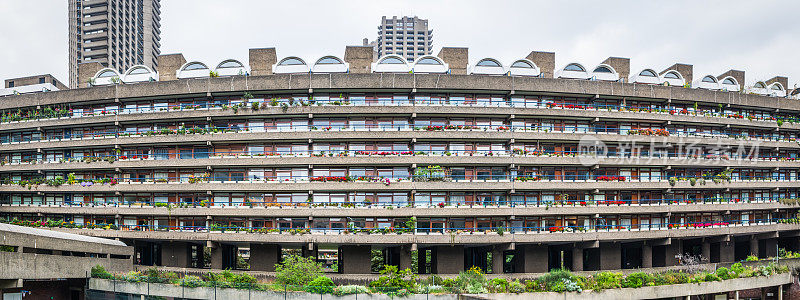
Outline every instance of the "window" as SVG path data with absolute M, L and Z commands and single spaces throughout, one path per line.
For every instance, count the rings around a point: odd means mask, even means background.
M 222 63 L 217 67 L 220 68 L 239 68 L 244 66 L 242 64 L 238 62 L 233 60 L 229 60 Z
M 184 68 L 184 70 L 198 70 L 207 69 L 207 68 L 204 64 L 200 63 L 191 63 Z
M 657 77 L 657 75 L 651 70 L 644 70 L 638 74 L 640 75 L 638 76 L 651 77 Z M 666 75 L 665 74 L 665 78 L 672 78 L 677 79 L 677 76 L 673 73 L 671 72 Z M 674 77 L 667 76 L 670 75 Z
M 782 89 L 782 87 L 781 86 L 777 84 L 773 84 L 771 88 L 772 90 L 781 91 Z
M 39 84 L 44 84 L 46 81 L 44 77 L 40 77 L 42 78 L 39 78 Z
M 298 58 L 286 58 L 279 63 L 279 65 L 304 65 L 305 63 L 301 60 Z
M 342 64 L 342 62 L 336 58 L 332 57 L 324 57 L 317 61 L 317 64 Z
M 763 84 L 765 83 L 759 82 L 758 82 L 753 86 L 756 88 L 765 88 L 767 87 Z
M 8 87 L 11 88 L 13 88 L 15 85 L 14 81 L 9 81 L 8 83 Z
M 513 68 L 533 68 L 533 66 L 529 63 L 525 61 L 516 61 L 510 66 Z
M 501 65 L 500 63 L 494 60 L 490 59 L 486 59 L 479 61 L 477 64 L 477 66 L 493 67 L 500 67 Z
M 723 84 L 730 85 L 736 85 L 735 81 L 731 78 L 727 78 L 723 80 Z
M 151 73 L 145 68 L 143 67 L 136 67 L 129 72 L 129 75 L 135 75 Z
M 116 74 L 114 71 L 110 70 L 107 70 L 101 73 L 96 77 L 101 78 L 113 77 L 117 75 Z
M 664 75 L 664 78 L 673 79 L 680 79 L 677 73 L 672 71 L 668 72 Z M 643 74 L 642 76 L 644 76 Z
M 604 66 L 599 66 L 601 67 L 598 67 L 592 72 L 597 73 L 613 73 L 610 69 Z
M 399 58 L 393 57 L 389 57 L 384 59 L 379 63 L 382 64 L 404 64 L 404 62 Z
M 709 83 L 714 83 L 718 82 L 714 78 L 710 76 L 707 76 L 702 79 L 702 82 Z
M 564 69 L 564 71 L 571 71 L 584 72 L 585 70 L 582 66 L 575 64 L 568 64 Z
M 441 65 L 441 62 L 433 58 L 431 58 L 427 57 L 429 58 L 424 58 L 419 60 L 417 63 L 417 64 L 430 65 Z

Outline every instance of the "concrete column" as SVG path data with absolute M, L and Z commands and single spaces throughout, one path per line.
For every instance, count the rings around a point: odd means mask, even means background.
M 501 249 L 497 246 L 495 246 L 492 251 L 492 273 L 495 274 L 500 274 L 504 273 L 503 271 L 504 259 L 505 261 L 504 253 L 503 249 Z
M 583 250 L 582 248 L 574 247 L 572 253 L 572 271 L 583 271 L 584 268 L 583 263 Z
M 400 270 L 409 269 L 411 269 L 412 265 L 412 258 L 411 256 L 412 254 L 410 245 L 404 245 L 400 247 L 398 248 L 400 248 L 399 259 L 398 258 L 399 263 L 398 266 Z
M 642 267 L 645 268 L 652 268 L 653 266 L 653 261 L 652 246 L 650 245 L 643 245 L 642 248 Z
M 721 263 L 726 262 L 733 262 L 735 257 L 735 250 L 734 245 L 735 243 L 731 240 L 732 241 L 722 242 L 720 244 L 720 255 L 719 255 Z
M 701 253 L 702 257 L 710 262 L 711 254 L 711 245 L 709 242 L 705 241 L 703 241 L 701 247 Z
M 739 291 L 738 290 L 734 292 L 734 298 L 735 300 L 739 300 L 740 299 L 739 295 Z
M 759 250 L 759 240 L 755 237 L 750 240 L 750 254 L 756 256 L 758 256 Z
M 163 266 L 174 267 L 178 267 L 185 268 L 190 267 L 190 260 L 189 247 L 188 243 L 184 242 L 165 242 L 161 244 L 161 262 Z
M 281 261 L 281 248 L 279 245 L 271 244 L 250 244 L 250 257 L 249 262 L 251 271 L 265 271 L 270 272 L 275 271 L 275 265 Z
M 780 286 L 777 286 L 778 291 L 777 292 L 777 300 L 783 300 L 783 286 L 779 285 Z
M 765 240 L 765 247 L 766 247 L 765 251 L 765 255 L 768 257 L 777 257 L 778 253 L 777 252 L 777 240 L 773 238 Z
M 674 266 L 678 265 L 678 260 L 675 255 L 681 254 L 682 250 L 681 244 L 679 240 L 673 240 L 672 243 L 666 246 L 665 257 L 665 266 Z
M 601 255 L 600 268 L 602 270 L 613 270 L 621 268 L 621 244 L 617 243 L 601 243 L 600 246 Z
M 371 246 L 367 245 L 344 245 L 339 247 L 339 272 L 345 274 L 367 274 L 371 273 Z
M 525 273 L 543 273 L 548 271 L 548 251 L 547 246 L 539 245 L 524 245 L 522 251 L 524 262 L 524 268 L 522 271 Z
M 222 245 L 216 243 L 215 242 L 211 248 L 211 250 L 210 265 L 211 269 L 217 269 L 215 270 L 223 269 L 223 249 Z
M 457 274 L 462 271 L 464 271 L 464 250 L 463 246 L 437 246 L 435 254 L 436 255 L 435 262 L 435 266 L 436 274 Z

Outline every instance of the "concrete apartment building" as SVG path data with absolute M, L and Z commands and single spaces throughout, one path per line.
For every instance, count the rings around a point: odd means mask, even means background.
M 117 239 L 134 246 L 135 264 L 217 269 L 236 268 L 237 254 L 248 249 L 250 270 L 271 271 L 287 250 L 337 263 L 339 273 L 370 274 L 372 251 L 381 251 L 385 263 L 407 268 L 416 254 L 419 273 L 454 274 L 474 266 L 496 273 L 537 273 L 560 267 L 576 270 L 609 270 L 676 266 L 678 254 L 701 255 L 709 264 L 776 255 L 778 248 L 800 251 L 797 199 L 800 188 L 799 101 L 787 97 L 785 76 L 758 82 L 742 91 L 745 74 L 739 71 L 720 76 L 697 74 L 690 64 L 678 64 L 662 69 L 630 70 L 628 58 L 614 57 L 590 67 L 575 62 L 555 67 L 555 53 L 534 51 L 511 62 L 487 57 L 470 66 L 468 49 L 445 47 L 437 56 L 422 56 L 413 63 L 388 55 L 375 60 L 371 47 L 347 46 L 342 57 L 324 56 L 315 60 L 277 56 L 275 48 L 250 49 L 249 66 L 233 59 L 211 64 L 188 60 L 181 54 L 161 55 L 156 71 L 137 65 L 124 74 L 110 68 L 98 73 L 90 88 L 7 96 L 0 104 L 0 219 L 17 224 L 60 219 L 71 223 L 54 230 Z
M 428 20 L 418 18 L 417 16 L 409 17 L 405 16 L 399 18 L 395 16 L 388 18 L 384 15 L 378 28 L 378 37 L 376 41 L 376 49 L 379 57 L 392 54 L 400 56 L 412 62 L 419 57 L 431 54 L 432 48 L 432 29 L 429 29 Z
M 80 64 L 85 63 L 96 62 L 103 66 L 121 70 L 125 70 L 134 65 L 145 65 L 154 69 L 158 63 L 156 59 L 160 52 L 160 0 L 69 0 L 68 8 L 69 18 L 69 88 L 75 88 L 89 79 L 79 77 L 78 69 Z

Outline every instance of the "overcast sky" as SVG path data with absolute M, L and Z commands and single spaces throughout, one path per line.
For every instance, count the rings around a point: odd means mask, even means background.
M 705 74 L 718 75 L 730 69 L 746 70 L 747 84 L 777 75 L 788 75 L 790 88 L 800 81 L 800 0 L 659 1 L 490 1 L 456 0 L 450 1 L 352 0 L 344 1 L 162 0 L 162 53 L 183 53 L 187 60 L 201 60 L 213 66 L 225 58 L 235 58 L 247 63 L 248 48 L 276 47 L 279 57 L 294 55 L 311 60 L 327 54 L 342 56 L 346 45 L 360 45 L 363 38 L 375 39 L 381 15 L 414 15 L 428 19 L 433 32 L 434 55 L 444 46 L 469 47 L 471 63 L 483 57 L 495 57 L 506 63 L 525 56 L 532 50 L 555 51 L 557 68 L 575 60 L 592 68 L 608 56 L 631 57 L 632 72 L 649 66 L 659 71 L 676 62 L 694 64 L 695 77 Z M 67 0 L 34 0 L 22 1 L 0 0 L 0 79 L 49 73 L 66 83 L 68 62 Z

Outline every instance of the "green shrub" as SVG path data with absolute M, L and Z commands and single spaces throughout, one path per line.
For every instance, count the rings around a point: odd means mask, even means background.
M 377 280 L 370 282 L 369 287 L 384 288 L 384 290 L 403 289 L 413 290 L 417 284 L 417 275 L 407 268 L 399 271 L 397 266 L 385 265 L 383 270 L 379 273 L 382 275 Z
M 328 294 L 333 292 L 335 285 L 333 281 L 329 278 L 324 276 L 318 276 L 307 285 L 307 291 L 311 293 L 322 294 Z
M 337 296 L 341 296 L 353 294 L 369 294 L 370 292 L 368 288 L 364 286 L 358 285 L 347 285 L 343 286 L 339 286 L 333 289 L 333 294 Z
M 745 260 L 745 261 L 750 262 L 754 261 L 758 261 L 760 259 L 757 256 L 753 255 L 749 255 Z
M 607 272 L 601 272 L 596 274 L 592 277 L 593 281 L 591 288 L 595 290 L 620 288 L 622 285 L 623 276 L 621 273 Z
M 718 281 L 722 280 L 719 276 L 714 273 L 704 273 L 706 272 L 702 273 L 701 274 L 700 278 L 701 277 L 703 281 L 707 282 Z
M 460 272 L 454 283 L 454 287 L 461 291 L 478 290 L 480 289 L 478 287 L 485 289 L 485 286 L 487 282 L 485 276 L 481 270 L 477 267 L 473 267 L 466 271 Z
M 109 279 L 113 279 L 113 275 L 106 271 L 104 267 L 100 265 L 97 265 L 91 268 L 91 277 L 94 278 Z
M 526 289 L 526 288 L 519 280 L 515 280 L 508 283 L 508 287 L 507 292 L 510 293 L 524 293 Z
M 204 281 L 197 276 L 185 276 L 182 280 L 181 278 L 179 285 L 184 287 L 188 287 L 192 288 L 204 286 Z
M 491 292 L 502 293 L 507 292 L 509 283 L 505 278 L 494 278 L 490 280 L 489 280 L 488 284 Z
M 745 273 L 746 269 L 742 264 L 737 262 L 732 265 L 730 270 L 738 277 L 743 275 Z
M 313 259 L 295 255 L 289 255 L 282 260 L 284 261 L 276 265 L 276 281 L 282 284 L 299 286 L 306 285 L 310 282 L 323 274 L 323 268 L 322 264 L 317 262 Z
M 622 282 L 622 286 L 626 288 L 637 288 L 648 285 L 651 280 L 651 275 L 641 272 L 636 272 L 628 275 Z
M 732 279 L 737 277 L 736 273 L 727 268 L 723 267 L 716 270 L 716 276 L 718 276 L 721 280 L 725 280 Z

